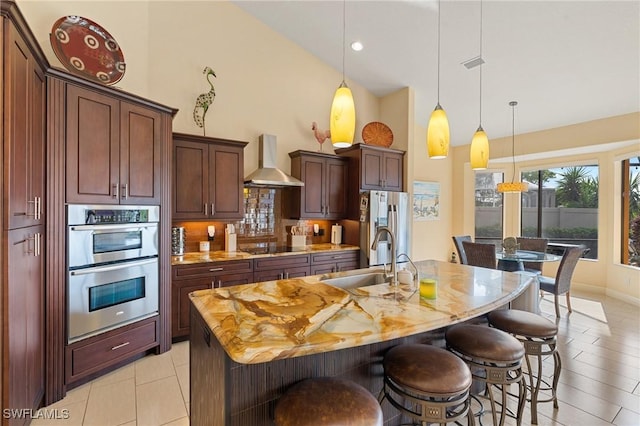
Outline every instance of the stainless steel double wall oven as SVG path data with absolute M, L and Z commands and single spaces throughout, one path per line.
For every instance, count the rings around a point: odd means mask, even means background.
M 159 273 L 158 266 L 158 236 L 159 206 L 129 206 L 67 205 L 68 268 L 67 281 L 68 343 L 72 343 L 117 327 L 158 314 Z

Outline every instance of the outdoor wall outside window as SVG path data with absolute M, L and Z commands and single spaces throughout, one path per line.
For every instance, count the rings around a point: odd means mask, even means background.
M 640 156 L 636 156 L 622 161 L 622 200 L 621 204 L 622 208 L 622 232 L 621 263 L 638 267 L 640 266 Z
M 496 191 L 496 184 L 503 182 L 503 174 L 494 172 L 475 172 L 475 241 L 479 242 L 501 244 L 503 237 L 503 194 Z
M 522 193 L 521 198 L 522 206 L 521 235 L 532 237 L 542 237 L 550 239 L 551 249 L 555 248 L 562 253 L 562 244 L 569 244 L 573 245 L 582 244 L 589 249 L 583 257 L 597 260 L 598 254 L 598 199 L 599 169 L 597 165 L 587 165 L 583 166 L 570 166 L 523 172 L 521 176 L 521 180 L 529 182 L 529 191 Z

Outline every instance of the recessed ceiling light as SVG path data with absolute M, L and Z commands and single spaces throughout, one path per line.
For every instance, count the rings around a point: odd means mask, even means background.
M 351 46 L 352 50 L 357 51 L 361 51 L 363 48 L 363 44 L 359 41 L 355 41 L 351 43 Z

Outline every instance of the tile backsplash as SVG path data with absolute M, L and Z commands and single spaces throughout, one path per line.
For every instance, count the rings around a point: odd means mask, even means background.
M 185 252 L 194 252 L 199 250 L 199 241 L 208 241 L 207 226 L 215 226 L 215 234 L 214 239 L 210 241 L 210 251 L 224 250 L 224 229 L 228 223 L 234 224 L 236 228 L 238 251 L 245 247 L 252 247 L 266 244 L 287 245 L 287 237 L 290 233 L 291 226 L 304 226 L 307 244 L 313 244 L 330 242 L 330 229 L 333 222 L 325 220 L 297 220 L 284 218 L 282 205 L 283 199 L 282 189 L 256 188 L 244 188 L 244 218 L 239 221 L 224 221 L 173 222 L 173 227 L 185 227 Z M 313 224 L 318 224 L 324 235 L 313 235 Z

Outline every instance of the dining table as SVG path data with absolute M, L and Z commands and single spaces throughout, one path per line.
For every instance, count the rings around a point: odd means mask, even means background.
M 524 266 L 523 262 L 530 262 L 534 263 L 543 262 L 552 262 L 561 260 L 562 256 L 553 254 L 526 250 L 516 250 L 515 252 L 509 253 L 503 250 L 498 250 L 496 253 L 496 258 L 498 261 L 498 269 L 511 272 L 518 271 L 524 271 Z
M 526 272 L 524 266 L 524 262 L 530 262 L 534 263 L 543 262 L 553 262 L 560 261 L 563 257 L 558 255 L 547 253 L 525 250 L 517 250 L 514 252 L 507 252 L 503 250 L 496 251 L 497 269 L 518 273 L 529 274 L 536 277 L 525 292 L 511 302 L 511 308 L 524 310 L 540 314 L 539 303 L 539 282 L 537 278 L 538 274 L 534 272 Z

